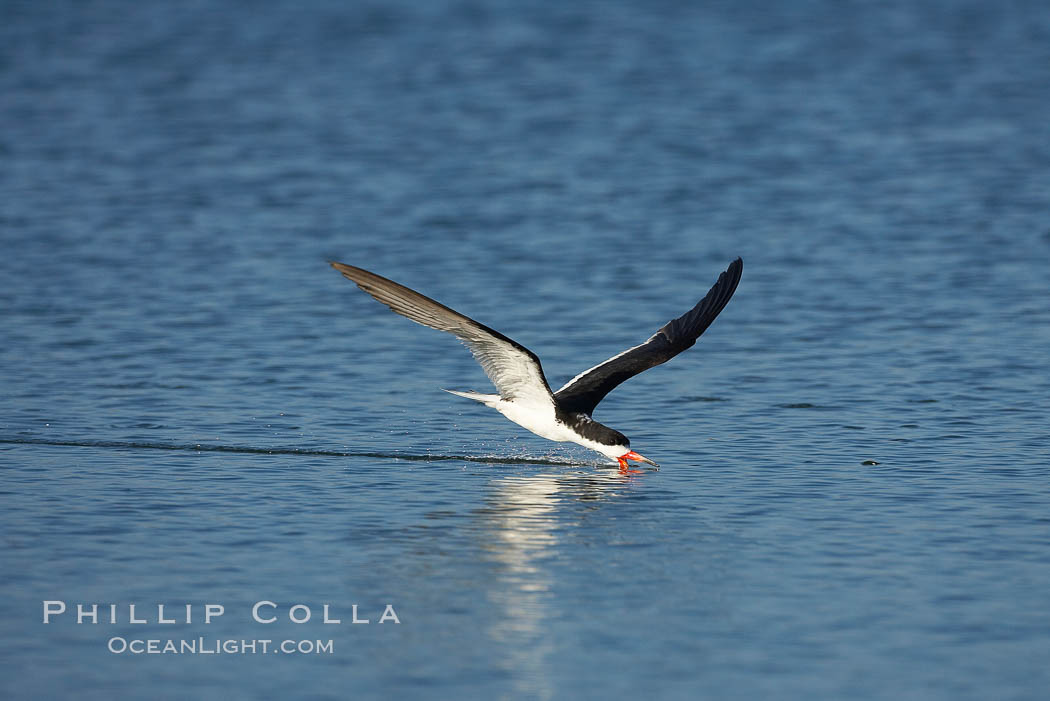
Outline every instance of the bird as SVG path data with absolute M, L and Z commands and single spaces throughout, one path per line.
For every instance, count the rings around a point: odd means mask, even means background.
M 539 357 L 527 348 L 501 333 L 403 285 L 364 269 L 331 260 L 330 265 L 365 292 L 397 313 L 419 324 L 454 335 L 467 347 L 498 391 L 494 394 L 445 389 L 451 394 L 476 401 L 496 410 L 511 421 L 544 438 L 559 442 L 573 442 L 617 461 L 621 473 L 633 473 L 628 460 L 658 466 L 654 461 L 632 450 L 629 439 L 623 434 L 594 420 L 591 415 L 601 400 L 621 383 L 644 371 L 667 361 L 693 345 L 729 302 L 741 278 L 743 263 L 739 256 L 721 274 L 705 296 L 689 311 L 665 324 L 646 340 L 576 375 L 556 391 L 552 391 L 544 374 Z

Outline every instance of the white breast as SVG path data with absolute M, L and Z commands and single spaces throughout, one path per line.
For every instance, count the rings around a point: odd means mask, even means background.
M 516 401 L 501 400 L 489 405 L 494 407 L 509 420 L 546 439 L 558 442 L 572 442 L 611 458 L 615 458 L 628 450 L 624 447 L 604 445 L 588 439 L 572 430 L 565 424 L 557 420 L 553 404 L 547 405 L 540 403 L 527 403 Z
M 554 406 L 550 403 L 529 403 L 501 400 L 493 406 L 509 420 L 546 439 L 561 442 L 574 440 L 572 432 L 562 423 L 557 421 Z

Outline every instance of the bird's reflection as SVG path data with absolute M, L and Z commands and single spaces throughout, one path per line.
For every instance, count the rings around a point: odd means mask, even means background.
M 544 474 L 504 476 L 494 480 L 487 506 L 477 511 L 487 559 L 495 564 L 495 579 L 486 587 L 489 600 L 498 607 L 499 612 L 488 632 L 491 639 L 509 654 L 503 661 L 520 692 L 537 698 L 550 698 L 553 694 L 547 667 L 554 649 L 547 627 L 555 614 L 556 595 L 552 565 L 557 561 L 560 541 L 576 526 L 582 512 L 581 503 L 590 502 L 597 508 L 621 495 L 645 475 L 625 475 L 614 470 L 591 471 L 575 474 Z

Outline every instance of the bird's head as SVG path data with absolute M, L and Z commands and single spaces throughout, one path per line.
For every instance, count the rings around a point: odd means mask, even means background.
M 659 467 L 655 462 L 631 450 L 629 439 L 620 432 L 595 421 L 588 415 L 580 413 L 563 415 L 562 420 L 572 428 L 579 437 L 571 440 L 618 461 L 621 470 L 627 470 L 627 460 L 647 463 Z
M 614 431 L 616 439 L 614 443 L 601 446 L 600 451 L 608 457 L 613 458 L 617 460 L 621 469 L 626 470 L 628 466 L 628 461 L 643 462 L 658 467 L 657 463 L 630 449 L 630 441 L 622 434 Z

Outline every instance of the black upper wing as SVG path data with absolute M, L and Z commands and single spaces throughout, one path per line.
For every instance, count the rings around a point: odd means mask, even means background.
M 695 344 L 696 340 L 709 326 L 726 305 L 734 293 L 742 274 L 742 260 L 738 257 L 720 276 L 708 293 L 694 308 L 680 317 L 669 322 L 642 344 L 629 349 L 578 375 L 555 393 L 555 397 L 564 409 L 590 414 L 607 394 L 624 381 L 650 368 L 663 363 Z

